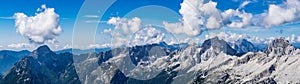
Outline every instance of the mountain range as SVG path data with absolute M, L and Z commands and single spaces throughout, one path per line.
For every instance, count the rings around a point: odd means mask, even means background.
M 264 50 L 260 49 L 249 41 L 242 39 L 233 43 L 229 43 L 216 37 L 204 41 L 202 45 L 194 44 L 184 44 L 168 45 L 163 42 L 151 44 L 129 47 L 116 48 L 98 52 L 91 52 L 83 54 L 74 54 L 67 52 L 56 53 L 50 50 L 48 46 L 44 45 L 24 56 L 20 59 L 5 73 L 1 77 L 0 83 L 9 84 L 21 83 L 40 84 L 82 83 L 95 84 L 176 84 L 182 84 L 191 83 L 195 84 L 204 83 L 283 83 L 300 83 L 299 70 L 298 66 L 300 63 L 297 59 L 300 59 L 300 50 L 296 48 L 286 40 L 283 38 L 278 38 L 274 40 Z
M 0 66 L 1 64 L 0 69 L 0 74 L 2 74 L 6 71 L 12 66 L 19 60 L 30 53 L 31 52 L 26 50 L 20 51 L 13 51 L 7 50 L 4 50 L 0 51 Z

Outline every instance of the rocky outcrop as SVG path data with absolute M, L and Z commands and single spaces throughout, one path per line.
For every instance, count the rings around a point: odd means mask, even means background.
M 296 48 L 290 44 L 288 40 L 286 40 L 282 37 L 279 38 L 274 40 L 270 43 L 268 47 L 264 52 L 269 55 L 273 55 L 277 56 L 288 55 L 292 54 L 292 52 L 296 50 Z
M 76 72 L 75 68 L 73 64 L 73 55 L 69 53 L 57 54 L 56 54 L 49 49 L 49 47 L 44 45 L 40 47 L 29 55 L 25 57 L 19 61 L 9 70 L 7 74 L 4 75 L 2 83 L 9 84 L 20 84 L 18 83 L 25 84 L 29 83 L 32 84 L 45 84 L 43 83 L 51 84 L 55 84 L 72 83 L 76 84 L 80 83 L 79 79 Z

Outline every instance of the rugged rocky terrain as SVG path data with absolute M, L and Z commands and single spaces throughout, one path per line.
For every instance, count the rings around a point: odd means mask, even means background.
M 163 42 L 155 44 L 150 44 L 138 46 L 130 47 L 117 48 L 98 53 L 90 53 L 78 55 L 73 55 L 70 53 L 55 54 L 46 46 L 42 46 L 25 57 L 16 63 L 7 73 L 3 75 L 3 79 L 1 83 L 77 83 L 100 84 L 172 84 L 180 84 L 193 83 L 197 84 L 202 83 L 300 83 L 299 70 L 298 66 L 300 63 L 300 50 L 293 47 L 288 41 L 283 38 L 279 38 L 274 40 L 269 44 L 268 48 L 263 51 L 258 51 L 252 43 L 246 40 L 238 40 L 236 43 L 232 44 L 216 37 L 207 40 L 200 46 L 196 44 L 190 44 L 184 47 L 174 47 L 174 45 L 168 45 Z
M 58 54 L 56 54 L 50 50 L 48 46 L 41 46 L 39 48 L 23 58 L 16 63 L 14 65 L 3 77 L 1 83 L 6 84 L 20 84 L 18 83 L 25 84 L 51 84 L 76 83 L 80 83 L 79 79 L 76 72 L 75 68 L 73 64 L 72 54 L 68 53 Z

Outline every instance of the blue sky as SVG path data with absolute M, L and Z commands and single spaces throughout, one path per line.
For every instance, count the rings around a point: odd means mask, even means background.
M 19 50 L 26 49 L 33 50 L 37 46 L 42 44 L 35 44 L 31 42 L 25 37 L 16 31 L 15 21 L 14 14 L 19 13 L 23 13 L 28 16 L 35 16 L 39 7 L 40 9 L 42 5 L 46 5 L 47 8 L 55 8 L 55 13 L 59 15 L 59 25 L 61 26 L 62 32 L 57 37 L 57 42 L 53 43 L 44 43 L 49 45 L 53 50 L 58 50 L 72 46 L 72 36 L 74 36 L 74 25 L 78 27 L 75 28 L 80 28 L 80 30 L 78 38 L 82 40 L 79 44 L 90 44 L 90 42 L 84 43 L 90 39 L 87 38 L 94 38 L 89 36 L 90 33 L 94 34 L 96 44 L 102 44 L 111 43 L 111 36 L 103 33 L 104 30 L 109 28 L 114 29 L 115 26 L 107 24 L 107 21 L 112 17 L 118 17 L 130 19 L 136 17 L 140 18 L 142 21 L 142 27 L 150 24 L 163 26 L 163 21 L 171 23 L 179 22 L 184 18 L 182 14 L 184 14 L 179 12 L 181 8 L 181 3 L 183 3 L 183 0 L 116 0 L 118 1 L 113 0 L 105 2 L 100 2 L 103 0 L 97 0 L 92 4 L 88 3 L 83 0 L 73 0 L 72 2 L 65 0 L 32 0 L 28 1 L 16 0 L 1 0 L 0 3 L 0 49 L 4 49 Z M 293 34 L 296 44 L 297 42 L 300 30 L 299 28 L 300 24 L 298 18 L 291 20 L 282 24 L 277 25 L 266 28 L 259 26 L 249 24 L 249 26 L 243 26 L 243 28 L 231 28 L 227 26 L 221 26 L 221 28 L 213 30 L 203 30 L 201 34 L 197 36 L 192 37 L 186 36 L 192 38 L 204 39 L 206 34 L 213 32 L 217 33 L 221 30 L 238 34 L 248 34 L 248 36 L 254 36 L 262 38 L 266 38 L 283 36 L 291 38 Z M 253 17 L 258 17 L 259 14 L 268 13 L 269 5 L 277 5 L 284 8 L 286 7 L 283 4 L 287 1 L 283 0 L 274 0 L 270 1 L 260 0 L 247 1 L 243 0 L 232 0 L 227 1 L 221 0 L 212 0 L 217 3 L 216 8 L 222 13 L 229 9 L 237 10 L 242 14 L 243 12 L 248 13 L 253 15 Z M 95 10 L 109 4 L 107 2 L 112 2 L 108 9 L 104 11 Z M 97 26 L 95 31 L 89 32 L 84 32 L 84 30 L 88 30 L 89 27 L 94 28 L 93 27 Z M 7 47 L 13 44 L 19 44 L 22 46 L 17 48 Z M 238 17 L 232 21 L 236 21 L 240 22 L 244 18 Z M 204 0 L 204 5 L 210 1 L 208 0 Z M 26 46 L 27 45 L 34 45 L 36 46 Z M 177 38 L 180 40 L 185 38 Z M 90 7 L 85 7 L 86 4 Z M 286 6 L 287 9 L 290 6 Z M 179 37 L 182 37 L 181 33 Z M 242 3 L 244 5 L 241 7 Z

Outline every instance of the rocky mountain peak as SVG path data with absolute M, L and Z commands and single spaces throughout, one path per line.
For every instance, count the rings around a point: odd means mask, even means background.
M 8 72 L 7 70 L 7 74 L 3 76 L 2 80 L 6 80 L 1 82 L 0 83 L 1 84 L 12 84 L 21 83 L 25 84 L 30 83 L 36 84 L 49 83 L 61 84 L 68 83 L 72 83 L 79 84 L 80 82 L 77 74 L 76 73 L 75 67 L 73 64 L 73 55 L 70 53 L 55 54 L 55 53 L 51 51 L 49 47 L 45 45 L 39 47 L 35 50 L 28 56 L 26 56 L 14 64 Z
M 279 37 L 281 38 L 278 38 L 274 40 L 270 43 L 268 47 L 265 51 L 267 54 L 274 53 L 272 54 L 281 55 L 286 55 L 290 54 L 295 50 L 296 50 L 292 45 L 292 43 L 291 45 L 287 39 L 286 41 L 283 37 Z
M 201 47 L 202 47 L 202 51 L 201 49 L 200 54 L 204 53 L 205 51 L 211 48 L 215 51 L 218 52 L 224 51 L 223 52 L 228 54 L 229 55 L 234 55 L 236 54 L 236 50 L 233 49 L 229 46 L 231 45 L 228 45 L 226 41 L 223 40 L 218 38 L 219 37 L 215 37 L 204 41 Z
M 50 53 L 54 54 L 54 52 L 52 52 L 50 48 L 46 45 L 43 45 L 39 47 L 30 54 L 30 56 L 35 57 L 33 58 L 38 58 L 38 56 L 47 56 L 45 55 Z
M 38 52 L 51 51 L 49 47 L 47 45 L 43 45 L 39 47 L 35 50 Z

